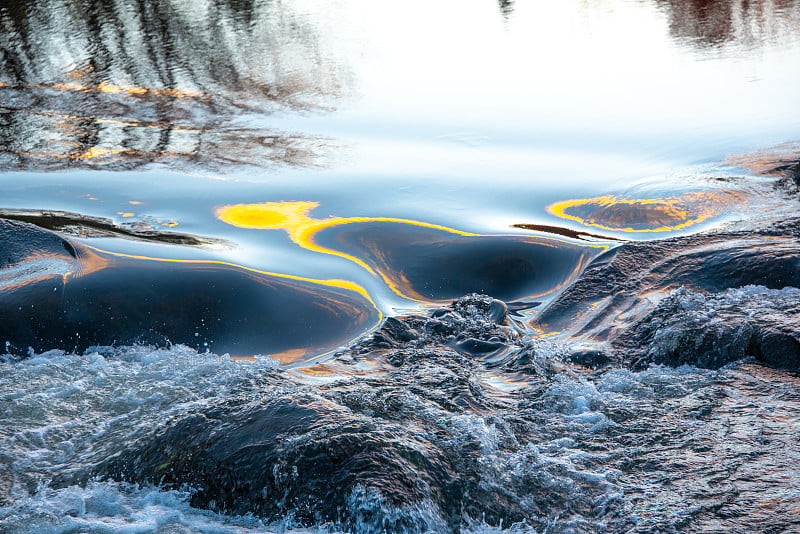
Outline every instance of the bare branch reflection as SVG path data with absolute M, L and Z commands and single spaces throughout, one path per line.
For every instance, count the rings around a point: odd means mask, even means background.
M 213 0 L 203 4 L 173 0 L 48 0 L 4 2 L 0 9 L 0 164 L 7 169 L 54 169 L 74 167 L 125 169 L 156 162 L 186 166 L 255 165 L 326 165 L 333 148 L 331 141 L 242 124 L 242 115 L 253 109 L 262 113 L 280 109 L 331 109 L 344 91 L 350 79 L 340 60 L 326 49 L 314 26 L 283 3 L 254 0 Z
M 498 0 L 498 4 L 500 9 L 501 14 L 506 18 L 510 17 L 513 13 L 514 9 L 514 0 Z

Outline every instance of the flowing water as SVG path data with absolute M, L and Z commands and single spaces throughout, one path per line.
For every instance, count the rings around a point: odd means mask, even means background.
M 374 510 L 355 523 L 262 507 L 234 509 L 196 501 L 195 488 L 127 476 L 143 485 L 85 475 L 161 423 L 234 398 L 313 398 L 308 405 L 333 403 L 378 422 L 378 401 L 314 366 L 391 316 L 435 309 L 470 292 L 484 293 L 510 303 L 518 336 L 539 336 L 537 311 L 558 296 L 594 258 L 626 241 L 643 241 L 792 216 L 796 201 L 776 193 L 766 167 L 781 159 L 795 160 L 800 138 L 800 1 L 626 0 L 377 2 L 364 0 L 12 0 L 0 3 L 0 217 L 58 231 L 67 241 L 33 233 L 27 256 L 0 258 L 0 341 L 6 342 L 0 375 L 0 532 L 254 532 L 296 530 L 448 530 L 452 517 L 421 497 L 410 511 L 354 490 L 339 507 L 364 511 L 378 501 L 384 522 L 370 523 Z M 731 420 L 748 401 L 763 418 L 761 432 L 724 452 L 737 461 L 778 424 L 790 429 L 781 439 L 796 449 L 791 384 L 757 380 L 742 369 L 719 371 L 655 368 L 584 377 L 561 368 L 543 385 L 517 373 L 480 375 L 489 403 L 466 414 L 431 407 L 421 392 L 397 402 L 420 412 L 420 436 L 401 439 L 426 449 L 463 438 L 480 453 L 485 484 L 506 488 L 491 498 L 521 503 L 515 514 L 469 509 L 461 531 L 682 530 L 676 495 L 663 491 L 643 466 L 635 478 L 612 448 L 630 446 L 644 464 L 675 446 L 698 474 L 695 489 L 722 476 L 692 454 L 724 454 L 718 444 L 704 449 L 691 443 L 732 439 L 722 427 L 694 429 L 703 398 Z M 776 457 L 764 477 L 763 507 L 797 514 L 788 457 Z M 654 450 L 636 437 L 637 425 L 657 427 Z M 365 365 L 357 371 L 402 388 L 411 387 Z M 726 530 L 725 519 L 707 517 L 691 528 Z M 513 425 L 534 429 L 523 441 Z M 543 351 L 557 361 L 560 348 Z M 533 483 L 525 469 L 542 473 Z

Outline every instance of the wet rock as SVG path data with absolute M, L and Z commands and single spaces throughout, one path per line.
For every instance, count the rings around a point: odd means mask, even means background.
M 587 475 L 584 468 L 542 456 L 536 446 L 541 437 L 537 429 L 551 424 L 520 411 L 519 397 L 502 394 L 487 385 L 484 362 L 470 353 L 461 354 L 423 327 L 427 321 L 444 321 L 459 337 L 470 331 L 489 336 L 497 327 L 491 298 L 471 295 L 434 317 L 414 316 L 387 321 L 381 331 L 364 341 L 366 347 L 389 342 L 405 345 L 389 349 L 382 345 L 370 354 L 380 372 L 360 376 L 344 375 L 321 386 L 309 386 L 277 374 L 258 391 L 249 390 L 178 414 L 135 439 L 121 452 L 103 459 L 78 482 L 98 477 L 173 488 L 192 487 L 192 506 L 233 514 L 254 514 L 272 521 L 292 517 L 298 526 L 328 524 L 340 530 L 363 533 L 396 532 L 459 532 L 474 523 L 497 526 L 528 523 L 542 527 L 557 520 L 552 511 L 577 516 L 578 531 L 591 531 L 594 517 L 599 525 L 622 520 L 615 515 L 621 503 L 607 496 L 610 484 L 603 476 Z M 546 381 L 530 394 L 549 410 Z M 465 336 L 462 344 L 493 348 L 499 342 Z M 542 349 L 534 356 L 528 345 L 533 367 L 547 360 Z M 339 359 L 339 369 L 355 364 Z M 63 479 L 62 486 L 75 483 L 74 479 Z
M 352 532 L 455 532 L 469 514 L 481 517 L 490 524 L 513 523 L 525 519 L 522 501 L 507 489 L 488 485 L 481 461 L 486 446 L 463 428 L 448 428 L 456 422 L 437 404 L 414 392 L 399 390 L 393 379 L 343 388 L 332 394 L 340 402 L 306 391 L 265 391 L 262 399 L 208 408 L 185 416 L 98 467 L 91 475 L 175 487 L 187 484 L 196 489 L 191 505 L 232 514 L 250 513 L 277 521 L 291 514 L 295 521 L 306 526 L 328 522 Z M 445 391 L 449 382 L 426 372 L 431 390 Z
M 478 357 L 491 357 L 498 354 L 508 347 L 507 345 L 498 341 L 485 341 L 473 338 L 469 338 L 456 342 L 453 346 L 459 353 L 471 355 Z
M 614 345 L 636 361 L 639 366 L 651 363 L 657 363 L 675 366 L 685 364 L 708 368 L 718 368 L 729 363 L 749 357 L 783 369 L 800 370 L 800 289 L 792 288 L 777 290 L 754 286 L 748 286 L 708 295 L 683 288 L 672 293 L 642 319 L 633 325 L 615 340 Z
M 607 343 L 619 349 L 609 354 L 610 360 L 617 363 L 654 362 L 672 365 L 689 364 L 715 368 L 748 356 L 786 368 L 794 368 L 794 311 L 781 303 L 776 316 L 755 321 L 744 312 L 726 308 L 725 301 L 735 289 L 755 285 L 771 291 L 800 286 L 800 220 L 793 219 L 752 231 L 707 233 L 658 241 L 629 243 L 605 253 L 592 262 L 573 285 L 569 287 L 536 318 L 536 326 L 548 331 L 558 331 L 569 335 L 575 340 Z M 717 304 L 728 310 L 728 318 L 704 321 L 687 321 L 672 326 L 671 320 L 680 322 L 676 300 L 667 298 L 671 291 L 683 286 L 693 294 L 709 296 L 709 314 Z M 757 305 L 751 298 L 748 305 Z
M 463 354 L 470 354 L 476 357 L 488 357 L 501 351 L 518 338 L 518 334 L 508 326 L 508 306 L 503 302 L 485 295 L 469 294 L 455 301 L 449 306 L 431 310 L 428 315 L 410 315 L 387 318 L 376 332 L 358 343 L 351 349 L 350 354 L 364 354 L 373 351 L 391 348 L 439 346 L 449 346 Z
M 533 445 L 538 423 L 520 416 L 514 399 L 487 395 L 479 375 L 480 364 L 447 351 L 433 350 L 416 359 L 407 358 L 400 367 L 385 374 L 345 380 L 318 389 L 288 383 L 264 389 L 255 397 L 233 397 L 172 418 L 148 435 L 142 435 L 114 457 L 105 460 L 86 477 L 110 478 L 171 488 L 194 487 L 192 506 L 233 514 L 251 513 L 269 520 L 282 520 L 291 515 L 296 524 L 308 526 L 326 523 L 344 531 L 364 533 L 395 532 L 459 532 L 473 521 L 496 526 L 526 522 L 542 526 L 557 519 L 552 512 L 596 518 L 600 525 L 615 520 L 620 503 L 608 498 L 609 484 L 602 476 L 590 475 L 565 460 L 550 460 Z M 590 531 L 591 519 L 576 519 L 583 531 Z M 391 352 L 421 355 L 419 348 Z
M 73 246 L 66 240 L 54 233 L 40 228 L 31 224 L 5 219 L 0 219 L 0 270 L 28 261 L 33 258 L 60 260 L 71 265 L 75 260 L 77 255 Z
M 172 486 L 188 483 L 199 488 L 192 498 L 192 505 L 233 514 L 253 513 L 276 520 L 291 510 L 297 521 L 308 524 L 334 520 L 349 526 L 379 522 L 379 527 L 390 531 L 439 529 L 440 524 L 426 524 L 410 514 L 400 514 L 391 521 L 386 514 L 375 518 L 357 505 L 359 493 L 371 492 L 387 506 L 399 508 L 409 504 L 443 506 L 452 500 L 450 481 L 456 477 L 446 457 L 422 438 L 396 425 L 360 416 L 315 394 L 279 394 L 239 406 L 222 406 L 182 418 L 134 454 L 125 454 L 106 463 L 99 471 L 105 475 L 146 483 L 157 483 Z M 440 518 L 439 509 L 432 517 Z
M 610 358 L 605 351 L 596 349 L 578 349 L 569 353 L 565 359 L 571 363 L 585 367 L 596 369 L 607 366 L 611 362 Z
M 388 317 L 377 331 L 373 334 L 372 341 L 375 347 L 386 348 L 400 346 L 417 338 L 419 334 L 406 323 L 393 317 Z

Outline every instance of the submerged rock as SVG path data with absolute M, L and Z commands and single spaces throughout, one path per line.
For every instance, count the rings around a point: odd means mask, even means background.
M 788 369 L 800 369 L 800 356 L 794 347 L 797 329 L 797 307 L 780 290 L 800 287 L 800 220 L 795 219 L 752 231 L 704 233 L 658 241 L 628 243 L 601 255 L 557 298 L 535 320 L 536 326 L 546 331 L 558 331 L 574 341 L 597 343 L 609 349 L 608 360 L 624 364 L 653 362 L 674 365 L 688 364 L 714 368 L 748 356 L 756 356 L 760 361 Z M 762 289 L 734 291 L 756 285 Z M 700 319 L 698 306 L 704 307 L 705 315 Z M 679 287 L 686 290 L 669 296 Z M 683 306 L 690 306 L 695 312 L 689 313 Z
M 393 531 L 422 531 L 439 528 L 440 517 L 454 514 L 452 510 L 440 509 L 461 500 L 450 494 L 459 490 L 452 460 L 420 434 L 388 421 L 362 416 L 318 395 L 295 391 L 266 391 L 264 398 L 240 405 L 221 405 L 180 419 L 133 454 L 124 454 L 101 467 L 103 475 L 146 483 L 173 485 L 188 483 L 197 489 L 192 498 L 193 505 L 233 514 L 254 513 L 277 521 L 290 511 L 297 521 L 307 524 L 334 521 L 350 527 L 375 523 L 375 529 Z M 393 507 L 399 512 L 393 518 L 364 507 L 360 497 L 371 495 L 386 508 Z M 410 505 L 434 507 L 430 523 L 420 516 L 400 511 Z
M 339 373 L 321 377 L 267 367 L 244 370 L 239 382 L 235 365 L 197 354 L 198 367 L 173 385 L 176 373 L 130 371 L 133 361 L 114 361 L 114 354 L 86 358 L 59 356 L 51 367 L 44 356 L 30 366 L 37 385 L 28 395 L 14 392 L 26 413 L 44 413 L 36 403 L 55 401 L 41 393 L 99 380 L 112 396 L 90 395 L 91 419 L 58 427 L 65 413 L 86 413 L 86 397 L 59 394 L 59 410 L 53 416 L 54 433 L 64 432 L 75 449 L 56 448 L 52 460 L 56 493 L 98 479 L 157 486 L 159 491 L 190 489 L 192 506 L 230 514 L 251 514 L 290 528 L 299 526 L 360 533 L 464 532 L 494 530 L 553 532 L 681 532 L 760 531 L 800 525 L 799 498 L 790 490 L 800 445 L 794 425 L 800 405 L 796 377 L 756 365 L 712 371 L 689 367 L 634 370 L 608 365 L 586 374 L 558 361 L 567 352 L 527 338 L 506 339 L 510 352 L 490 362 L 442 343 L 462 326 L 477 340 L 497 331 L 491 298 L 472 295 L 432 314 L 387 320 L 382 330 L 331 361 Z M 795 292 L 750 288 L 730 291 L 725 298 L 731 314 L 740 306 L 764 317 L 795 299 Z M 702 293 L 682 291 L 671 297 L 676 303 L 651 319 L 655 330 L 667 331 L 682 314 L 707 315 Z M 424 329 L 425 320 L 444 321 L 448 335 Z M 398 347 L 367 349 L 390 333 Z M 181 398 L 165 411 L 159 397 L 174 392 Z M 70 454 L 86 467 L 64 469 Z M 588 364 L 596 359 L 586 344 L 581 349 Z M 0 530 L 13 515 L 0 509 Z M 226 370 L 216 388 L 215 365 Z M 8 364 L 8 370 L 26 371 L 24 363 Z M 177 375 L 194 364 L 184 358 Z M 361 372 L 367 360 L 372 371 Z M 150 367 L 150 355 L 140 365 Z
M 77 255 L 73 245 L 65 239 L 54 233 L 26 223 L 5 219 L 0 219 L 0 269 L 8 269 L 26 262 L 34 258 L 57 260 L 69 265 L 74 265 Z M 9 277 L 3 276 L 0 281 L 6 281 Z
M 612 521 L 614 504 L 596 511 L 596 504 L 608 491 L 608 482 L 601 477 L 596 480 L 561 463 L 544 461 L 530 439 L 534 434 L 525 431 L 525 420 L 515 421 L 515 400 L 493 398 L 485 389 L 474 362 L 449 351 L 404 350 L 409 357 L 387 375 L 345 380 L 316 391 L 296 384 L 266 389 L 255 399 L 238 398 L 197 410 L 162 425 L 151 435 L 141 437 L 126 450 L 100 464 L 90 476 L 177 488 L 187 485 L 195 489 L 191 505 L 231 514 L 251 513 L 274 521 L 290 517 L 298 524 L 307 526 L 327 523 L 349 532 L 457 532 L 473 519 L 495 526 L 531 521 L 547 521 L 554 511 Z
M 179 261 L 133 258 L 100 251 L 27 223 L 0 219 L 0 342 L 7 352 L 23 356 L 31 349 L 37 353 L 56 348 L 78 351 L 94 346 L 148 344 L 163 346 L 182 344 L 195 348 L 240 356 L 268 354 L 287 363 L 293 363 L 346 343 L 373 326 L 378 320 L 379 312 L 369 300 L 345 283 L 294 279 L 215 261 Z

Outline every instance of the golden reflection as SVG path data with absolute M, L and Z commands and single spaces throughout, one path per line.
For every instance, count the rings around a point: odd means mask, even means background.
M 800 143 L 787 143 L 760 151 L 742 155 L 728 156 L 725 160 L 726 164 L 744 169 L 755 174 L 769 176 L 783 176 L 789 167 L 795 166 L 800 158 Z
M 568 241 L 555 238 L 535 238 L 512 234 L 480 234 L 458 230 L 435 224 L 406 219 L 383 217 L 330 217 L 318 220 L 310 215 L 310 211 L 319 206 L 319 202 L 309 201 L 255 203 L 222 206 L 216 209 L 216 216 L 222 221 L 237 227 L 252 229 L 281 229 L 287 232 L 293 242 L 308 250 L 341 257 L 355 263 L 372 274 L 380 277 L 394 293 L 402 297 L 420 302 L 443 301 L 450 300 L 427 297 L 414 289 L 414 285 L 403 271 L 392 267 L 377 243 L 361 243 L 362 248 L 373 258 L 372 264 L 355 255 L 323 246 L 317 243 L 316 237 L 323 229 L 357 223 L 397 223 L 414 227 L 434 230 L 457 236 L 480 238 L 511 238 L 549 249 L 572 247 L 594 249 L 598 252 L 608 249 L 606 245 L 575 244 Z M 583 265 L 583 260 L 566 270 L 573 276 Z M 557 288 L 551 288 L 544 292 L 528 296 L 537 296 L 547 293 Z
M 94 147 L 77 153 L 40 153 L 27 151 L 13 150 L 9 150 L 9 152 L 18 155 L 39 158 L 49 158 L 70 160 L 77 161 L 94 159 L 100 157 L 104 157 L 116 155 L 143 157 L 154 159 L 159 157 L 168 155 L 172 156 L 179 155 L 192 155 L 189 153 L 184 153 L 169 151 L 147 151 L 120 149 L 109 149 Z
M 213 260 L 189 260 L 161 258 L 113 252 L 82 244 L 87 250 L 82 253 L 79 269 L 75 273 L 68 272 L 64 274 L 64 283 L 68 283 L 68 276 L 81 277 L 113 265 L 114 257 L 120 258 L 201 266 L 207 265 L 232 267 L 256 275 L 260 275 L 294 281 L 310 283 L 314 285 L 346 290 L 361 295 L 372 307 L 376 314 L 374 323 L 365 326 L 364 331 L 368 331 L 378 326 L 383 319 L 383 314 L 365 289 L 352 281 L 336 279 L 324 280 L 265 271 L 244 266 L 229 262 Z M 314 347 L 288 349 L 274 353 L 262 353 L 286 366 L 316 362 L 334 352 L 336 347 L 319 354 Z M 357 324 L 369 319 L 369 313 L 365 310 L 348 304 L 348 313 Z M 336 311 L 328 302 L 320 301 L 313 305 L 334 315 Z M 251 355 L 235 355 L 231 358 L 248 360 L 255 358 Z M 313 295 L 316 291 L 296 286 L 296 290 Z M 340 307 L 345 302 L 339 302 Z
M 287 107 L 294 109 L 333 109 L 340 95 L 348 92 L 353 79 L 342 55 L 323 45 L 328 34 L 315 19 L 294 6 L 279 2 L 234 3 L 214 0 L 202 3 L 203 24 L 197 24 L 198 3 L 175 0 L 117 0 L 112 8 L 101 0 L 44 0 L 26 3 L 10 17 L 0 4 L 0 49 L 4 52 L 0 70 L 0 120 L 0 159 L 4 168 L 56 170 L 81 167 L 121 170 L 154 164 L 165 164 L 212 171 L 233 166 L 266 167 L 277 165 L 327 166 L 333 157 L 333 140 L 261 127 L 248 128 L 236 119 L 242 112 Z
M 113 252 L 75 242 L 71 249 L 32 252 L 22 261 L 0 271 L 0 313 L 12 314 L 18 322 L 40 329 L 43 337 L 75 336 L 76 342 L 135 342 L 126 328 L 136 335 L 151 329 L 164 337 L 202 350 L 203 346 L 239 357 L 263 354 L 286 366 L 318 361 L 348 339 L 377 326 L 384 317 L 364 288 L 348 280 L 321 280 L 264 271 L 222 261 L 166 259 Z M 106 314 L 130 314 L 131 325 L 106 323 Z M 157 270 L 156 262 L 185 265 L 187 270 Z M 185 292 L 192 304 L 181 310 L 172 309 Z M 18 315 L 16 302 L 28 302 L 33 304 Z M 22 335 L 13 342 L 23 344 L 33 342 Z M 168 293 L 176 287 L 170 280 L 177 275 L 177 288 L 174 296 Z M 180 280 L 184 272 L 191 278 L 182 286 Z M 128 260 L 144 260 L 140 266 Z M 220 271 L 219 266 L 234 268 Z M 321 331 L 313 326 L 316 321 Z
M 296 349 L 291 349 L 278 353 L 272 353 L 268 356 L 284 365 L 289 365 L 294 364 L 304 359 L 309 354 L 309 350 L 301 348 Z
M 109 155 L 118 154 L 125 152 L 125 150 L 121 149 L 109 149 L 97 147 L 92 147 L 84 151 L 76 154 L 72 154 L 68 157 L 71 159 L 92 159 L 97 157 Z
M 702 222 L 719 215 L 727 208 L 748 200 L 750 195 L 743 191 L 720 190 L 691 191 L 680 195 L 658 198 L 631 198 L 613 195 L 608 195 L 586 199 L 574 199 L 555 203 L 547 207 L 548 212 L 559 217 L 575 221 L 587 226 L 591 226 L 611 231 L 630 232 L 658 232 L 677 231 Z
M 357 293 L 369 301 L 381 315 L 375 303 L 370 296 L 366 289 L 352 281 L 339 279 L 317 279 L 285 274 L 270 272 L 257 269 L 219 260 L 190 260 L 152 257 L 139 255 L 135 255 L 108 251 L 84 244 L 83 246 L 93 251 L 116 257 L 161 262 L 198 265 L 218 265 L 232 267 L 257 274 L 297 281 L 308 282 L 313 284 L 343 289 Z M 82 272 L 79 274 L 86 274 Z
M 178 98 L 196 98 L 204 96 L 201 93 L 174 89 L 159 89 L 118 85 L 104 81 L 95 86 L 84 85 L 77 83 L 58 83 L 50 85 L 44 84 L 25 84 L 21 87 L 50 88 L 63 91 L 93 92 L 108 93 L 125 93 L 133 95 L 154 95 Z

